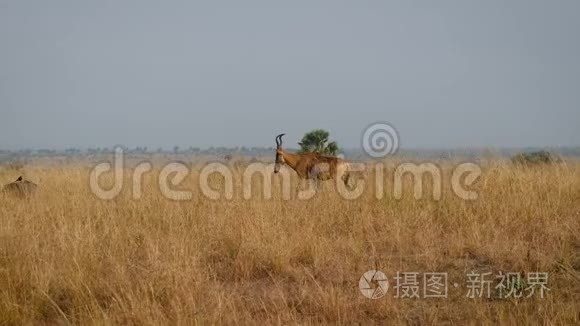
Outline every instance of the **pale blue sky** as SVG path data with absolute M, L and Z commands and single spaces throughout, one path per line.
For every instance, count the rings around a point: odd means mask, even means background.
M 287 132 L 287 142 L 295 144 L 305 131 L 315 128 L 327 128 L 335 140 L 347 147 L 359 147 L 362 128 L 375 121 L 388 121 L 399 129 L 402 147 L 491 147 L 580 145 L 580 1 L 491 1 L 312 1 L 46 1 L 0 0 L 0 149 L 33 148 L 100 147 L 121 144 L 133 146 L 273 146 L 276 133 Z

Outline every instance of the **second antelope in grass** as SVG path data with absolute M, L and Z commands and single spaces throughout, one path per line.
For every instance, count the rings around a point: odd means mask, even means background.
M 36 191 L 37 185 L 31 181 L 25 180 L 20 176 L 17 180 L 4 186 L 1 191 L 6 194 L 15 196 L 19 198 L 27 198 L 33 195 Z

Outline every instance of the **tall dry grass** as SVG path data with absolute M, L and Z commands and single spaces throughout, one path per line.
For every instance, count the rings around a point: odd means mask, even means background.
M 446 177 L 442 200 L 415 200 L 408 186 L 401 201 L 392 197 L 392 169 L 385 172 L 387 194 L 379 201 L 371 190 L 355 201 L 343 200 L 327 185 L 319 195 L 309 201 L 281 200 L 279 179 L 274 178 L 274 198 L 262 200 L 257 187 L 253 200 L 244 200 L 238 183 L 234 200 L 212 201 L 201 196 L 195 183 L 195 174 L 182 187 L 196 190 L 191 201 L 171 201 L 160 196 L 154 171 L 146 176 L 143 199 L 133 200 L 128 182 L 122 195 L 111 201 L 98 200 L 89 190 L 89 169 L 73 165 L 60 168 L 27 167 L 26 175 L 40 183 L 40 191 L 33 200 L 25 201 L 3 197 L 0 208 L 0 324 L 200 324 L 233 323 L 278 324 L 309 323 L 478 324 L 498 323 L 509 324 L 579 324 L 580 314 L 580 173 L 577 165 L 523 169 L 492 162 L 485 166 L 476 187 L 480 195 L 479 200 L 462 201 L 450 191 Z M 465 274 L 471 271 L 550 272 L 549 291 L 543 300 L 536 296 L 526 299 L 466 298 Z M 394 297 L 393 278 L 397 272 L 447 272 L 450 286 L 448 299 L 402 299 Z M 389 278 L 391 287 L 385 297 L 374 301 L 363 297 L 358 288 L 358 280 L 365 271 L 380 268 Z M 4 170 L 0 175 L 0 183 L 6 183 L 18 176 Z M 224 185 L 218 177 L 211 179 L 217 189 Z

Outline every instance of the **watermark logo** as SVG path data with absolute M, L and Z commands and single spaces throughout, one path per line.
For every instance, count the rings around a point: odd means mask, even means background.
M 534 297 L 544 299 L 547 292 L 552 291 L 548 286 L 549 276 L 548 272 L 528 272 L 524 274 L 517 272 L 507 272 L 499 271 L 496 275 L 492 272 L 478 272 L 472 271 L 465 274 L 465 279 L 462 287 L 461 282 L 453 282 L 451 289 L 457 291 L 466 291 L 465 297 L 471 299 L 524 299 Z M 447 272 L 396 272 L 393 281 L 394 298 L 401 299 L 447 299 L 449 292 Z M 371 270 L 363 274 L 359 281 L 359 289 L 364 296 L 370 299 L 378 299 L 386 296 L 389 285 L 386 275 L 380 271 Z
M 378 299 L 386 295 L 389 285 L 386 275 L 383 272 L 375 270 L 369 270 L 362 275 L 359 281 L 359 288 L 363 296 L 369 299 Z
M 385 156 L 395 154 L 399 147 L 399 136 L 397 130 L 389 124 L 385 122 L 380 122 L 369 125 L 364 131 L 362 137 L 362 148 L 366 154 L 373 158 L 384 158 Z

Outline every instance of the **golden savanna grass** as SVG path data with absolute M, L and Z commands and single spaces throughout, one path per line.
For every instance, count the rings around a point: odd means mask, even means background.
M 194 199 L 186 201 L 174 201 L 164 198 L 158 189 L 158 169 L 145 175 L 142 199 L 133 201 L 128 169 L 122 194 L 112 201 L 99 200 L 89 189 L 89 167 L 73 164 L 58 167 L 26 166 L 23 173 L 40 184 L 37 196 L 29 201 L 2 196 L 0 210 L 0 325 L 77 324 L 265 324 L 369 324 L 578 324 L 580 320 L 580 175 L 578 164 L 518 168 L 506 163 L 489 162 L 482 167 L 483 173 L 473 188 L 479 192 L 479 200 L 463 201 L 450 190 L 448 176 L 455 163 L 442 162 L 444 188 L 441 200 L 425 199 L 415 200 L 410 185 L 405 188 L 403 198 L 395 201 L 392 194 L 393 169 L 385 170 L 385 197 L 376 200 L 372 180 L 361 198 L 351 201 L 343 200 L 328 183 L 316 197 L 308 201 L 282 200 L 279 177 L 273 177 L 273 199 L 261 199 L 259 175 L 253 179 L 255 186 L 253 199 L 244 200 L 239 182 L 243 167 L 236 168 L 235 197 L 231 200 L 210 200 L 200 194 L 195 171 L 179 188 L 194 190 Z M 467 298 L 466 273 L 471 272 L 549 272 L 549 290 L 544 298 L 498 299 L 492 288 L 492 298 Z M 394 278 L 397 272 L 448 272 L 449 295 L 447 299 L 395 299 Z M 376 300 L 364 298 L 358 288 L 360 275 L 371 269 L 379 269 L 387 275 L 391 285 L 386 296 Z M 0 184 L 13 181 L 19 172 L 1 170 Z M 215 189 L 223 188 L 223 179 L 212 175 L 211 182 Z

